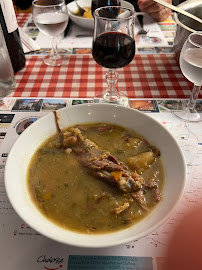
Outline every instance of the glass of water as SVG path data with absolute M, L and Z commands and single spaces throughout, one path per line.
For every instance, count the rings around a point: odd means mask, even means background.
M 68 23 L 69 16 L 68 14 L 67 7 L 64 1 L 65 0 L 34 0 L 32 3 L 32 12 L 33 20 L 40 31 L 48 36 L 50 36 L 52 40 L 52 49 L 50 55 L 46 56 L 44 60 L 44 63 L 48 65 L 55 66 L 59 66 L 63 63 L 64 57 L 61 56 L 58 52 L 57 43 L 57 39 L 64 31 Z
M 13 68 L 11 62 L 9 54 L 7 48 L 3 33 L 3 31 L 0 24 L 0 103 L 3 97 L 5 97 L 13 91 L 16 85 Z
M 200 90 L 202 83 L 202 32 L 195 32 L 191 34 L 190 34 L 188 38 L 184 44 L 180 55 L 180 67 L 183 74 L 188 80 L 194 83 L 194 85 L 189 101 L 184 101 L 183 104 L 183 110 L 180 112 L 175 112 L 174 114 L 179 118 L 185 121 L 192 122 L 197 122 L 202 121 L 202 116 L 201 114 L 197 112 L 196 105 L 197 100 Z

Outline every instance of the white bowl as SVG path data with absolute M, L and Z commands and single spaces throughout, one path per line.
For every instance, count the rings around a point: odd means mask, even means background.
M 94 20 L 92 19 L 86 18 L 79 16 L 75 15 L 76 10 L 77 12 L 77 7 L 74 1 L 73 1 L 68 4 L 67 5 L 69 16 L 72 21 L 76 24 L 83 28 L 85 28 L 93 30 L 94 26 Z M 91 7 L 91 1 L 93 0 L 77 0 L 78 4 L 82 7 Z M 121 1 L 121 6 L 123 7 L 127 7 L 133 10 L 134 10 L 134 6 L 130 3 L 126 1 Z
M 83 105 L 77 105 L 62 109 L 58 111 L 60 122 L 62 128 L 78 124 L 89 122 L 106 122 L 121 125 L 133 129 L 142 135 L 152 144 L 159 148 L 161 152 L 161 158 L 164 166 L 165 176 L 165 182 L 161 200 L 148 216 L 138 223 L 124 230 L 106 234 L 88 235 L 75 232 L 63 229 L 50 221 L 43 216 L 36 207 L 29 195 L 27 184 L 27 172 L 30 161 L 37 148 L 48 138 L 57 132 L 54 114 L 53 112 L 38 120 L 23 132 L 10 151 L 6 165 L 5 172 L 5 183 L 7 194 L 12 205 L 18 214 L 27 224 L 40 233 L 59 242 L 80 247 L 90 247 L 97 248 L 106 247 L 128 243 L 144 236 L 155 230 L 168 219 L 182 195 L 184 190 L 186 177 L 186 164 L 181 150 L 177 142 L 163 125 L 149 116 L 133 109 L 109 104 L 85 104 Z

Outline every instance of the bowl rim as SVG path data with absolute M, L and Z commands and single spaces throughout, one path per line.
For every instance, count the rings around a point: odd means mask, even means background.
M 197 6 L 198 2 L 199 3 L 201 4 L 201 0 L 197 0 L 189 1 L 191 0 L 187 0 L 183 2 L 176 6 L 178 7 L 186 11 L 187 11 L 187 4 L 189 4 L 189 7 L 193 7 Z M 176 12 L 174 12 L 173 16 L 176 23 L 182 27 L 183 28 L 191 32 L 195 32 L 197 31 L 187 26 L 180 21 L 178 17 L 178 13 Z
M 68 7 L 71 7 L 69 6 L 74 5 L 74 1 L 73 1 L 67 4 L 67 6 L 68 12 L 70 16 L 78 20 L 78 18 L 82 20 L 85 20 L 87 22 L 92 22 L 95 20 L 92 18 L 87 18 L 76 15 L 73 13 L 71 11 Z M 130 5 L 130 3 L 124 0 L 121 0 L 122 3 L 126 3 L 125 2 Z M 136 12 L 134 8 L 135 14 Z M 131 7 L 132 9 L 132 6 Z
M 9 189 L 9 185 L 11 181 L 8 179 L 9 175 L 9 171 L 12 167 L 11 168 L 10 160 L 17 145 L 23 141 L 24 137 L 28 135 L 37 125 L 49 118 L 55 112 L 51 112 L 44 116 L 40 118 L 25 130 L 17 140 L 14 144 L 8 156 L 5 168 L 5 185 L 7 194 L 10 201 L 14 209 L 21 218 L 34 229 L 43 235 L 51 239 L 64 244 L 74 246 L 86 248 L 99 248 L 110 247 L 125 244 L 141 238 L 147 235 L 161 226 L 173 213 L 184 192 L 186 181 L 187 170 L 184 156 L 182 150 L 178 144 L 176 139 L 172 135 L 159 121 L 144 113 L 129 107 L 127 108 L 118 105 L 110 104 L 81 104 L 79 105 L 67 107 L 57 110 L 58 111 L 75 110 L 84 107 L 96 107 L 98 106 L 103 107 L 120 108 L 120 110 L 129 110 L 138 116 L 138 115 L 142 115 L 149 120 L 149 119 L 154 122 L 160 127 L 165 130 L 167 134 L 171 137 L 177 148 L 178 153 L 180 154 L 183 162 L 182 178 L 180 191 L 177 199 L 175 202 L 163 218 L 162 218 L 151 227 L 141 233 L 138 234 L 138 236 L 133 235 L 125 239 L 123 238 L 115 241 L 107 242 L 100 244 L 98 241 L 91 243 L 80 242 L 75 244 L 71 240 L 67 241 L 62 238 L 59 239 L 53 235 L 50 236 L 46 231 L 46 227 L 45 229 L 38 228 L 37 224 L 33 225 L 24 213 L 22 209 L 18 209 L 15 205 L 15 198 L 13 198 L 11 193 Z M 88 235 L 89 238 L 102 237 L 109 235 L 112 236 L 118 234 L 126 230 L 116 231 L 111 233 L 101 234 Z M 79 233 L 70 231 L 67 231 L 79 236 L 84 235 Z M 151 212 L 160 207 L 158 204 Z M 145 220 L 152 215 L 149 215 L 142 220 Z M 49 223 L 53 223 L 47 219 L 45 220 Z M 131 230 L 135 225 L 128 228 Z M 56 226 L 58 229 L 59 227 L 57 224 Z
M 70 7 L 73 5 L 74 5 L 74 1 L 73 1 L 67 4 L 67 6 L 68 12 L 70 16 L 76 19 L 78 19 L 78 18 L 82 20 L 85 20 L 87 22 L 88 21 L 89 22 L 93 21 L 93 18 L 87 18 L 80 16 L 77 15 L 73 13 L 72 12 L 69 8 Z

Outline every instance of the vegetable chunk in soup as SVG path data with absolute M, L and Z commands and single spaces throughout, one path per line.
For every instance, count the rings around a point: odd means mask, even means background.
M 36 152 L 31 161 L 28 173 L 28 184 L 31 197 L 38 208 L 49 220 L 62 227 L 69 230 L 92 234 L 107 233 L 124 229 L 135 224 L 145 217 L 156 205 L 160 200 L 164 182 L 164 175 L 163 168 L 160 157 L 160 151 L 141 136 L 134 131 L 120 126 L 104 123 L 92 123 L 72 127 L 55 135 L 46 141 Z

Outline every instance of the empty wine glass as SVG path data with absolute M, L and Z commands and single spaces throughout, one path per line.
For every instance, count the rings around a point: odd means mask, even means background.
M 32 3 L 32 14 L 34 22 L 41 32 L 51 37 L 52 41 L 52 49 L 50 55 L 46 56 L 44 60 L 43 60 L 45 64 L 53 66 L 60 66 L 64 60 L 62 56 L 58 53 L 57 42 L 57 37 L 64 32 L 65 29 L 67 25 L 69 17 L 68 14 L 67 8 L 65 3 L 64 0 L 34 0 Z
M 202 32 L 195 32 L 191 34 L 190 34 L 188 38 L 185 42 L 181 51 L 180 56 L 180 67 L 183 74 L 188 80 L 194 83 L 194 85 L 189 101 L 183 101 L 183 110 L 180 112 L 174 112 L 175 115 L 179 118 L 185 121 L 192 122 L 197 122 L 202 121 L 202 116 L 197 112 L 196 107 L 196 103 L 200 90 L 202 83 Z
M 114 69 L 123 67 L 129 64 L 133 60 L 135 53 L 134 26 L 134 18 L 135 14 L 131 9 L 114 6 L 107 6 L 96 9 L 94 13 L 94 31 L 92 53 L 94 60 L 100 65 L 106 68 L 109 68 L 109 70 L 106 74 L 106 78 L 108 86 L 106 90 L 100 93 L 95 97 L 94 102 L 106 102 L 113 103 L 125 106 L 128 106 L 129 103 L 128 98 L 125 94 L 117 91 L 116 86 L 115 88 L 118 78 L 118 74 Z

